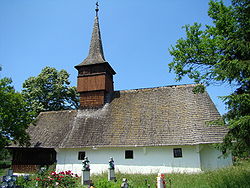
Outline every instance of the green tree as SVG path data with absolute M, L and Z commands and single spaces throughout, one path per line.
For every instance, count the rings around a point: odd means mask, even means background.
M 170 53 L 173 57 L 173 61 L 169 64 L 170 71 L 174 71 L 176 75 L 176 80 L 181 80 L 185 75 L 192 79 L 197 83 L 200 83 L 206 86 L 217 82 L 230 84 L 235 86 L 236 90 L 228 96 L 221 97 L 227 106 L 228 112 L 223 116 L 224 124 L 228 126 L 229 130 L 228 134 L 225 136 L 224 141 L 221 147 L 222 150 L 231 149 L 237 155 L 249 155 L 250 151 L 250 0 L 232 0 L 232 5 L 227 6 L 221 1 L 210 1 L 209 6 L 208 15 L 213 19 L 213 25 L 206 25 L 202 30 L 202 25 L 197 23 L 193 25 L 185 25 L 186 37 L 178 40 L 176 44 L 169 49 Z M 202 85 L 197 89 L 204 89 Z
M 37 77 L 31 77 L 26 80 L 23 84 L 23 88 L 22 93 L 24 97 L 28 103 L 28 107 L 31 111 L 35 111 L 37 114 L 42 111 L 53 111 L 78 108 L 79 98 L 75 87 L 70 87 L 69 85 L 70 83 L 68 79 L 70 75 L 64 70 L 57 71 L 55 68 L 45 67 Z
M 13 86 L 11 86 L 11 79 L 7 78 L 2 78 L 4 79 L 0 79 L 0 131 L 1 129 L 0 138 L 0 150 L 2 154 L 4 147 L 9 145 L 11 141 L 17 142 L 21 145 L 23 145 L 27 144 L 29 140 L 29 136 L 27 134 L 25 130 L 27 129 L 29 124 L 32 122 L 34 115 L 32 112 L 28 111 L 26 107 L 26 103 L 20 93 L 16 92 Z

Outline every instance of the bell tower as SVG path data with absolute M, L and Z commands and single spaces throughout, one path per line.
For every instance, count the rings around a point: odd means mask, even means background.
M 107 61 L 105 60 L 103 50 L 100 30 L 98 16 L 99 6 L 96 2 L 96 10 L 95 8 L 96 13 L 92 35 L 90 44 L 89 53 L 86 59 L 81 63 L 74 67 L 78 70 L 77 87 L 77 92 L 80 93 L 80 108 L 96 108 L 101 107 L 105 104 L 108 94 L 114 91 L 113 81 L 113 77 L 116 73 Z

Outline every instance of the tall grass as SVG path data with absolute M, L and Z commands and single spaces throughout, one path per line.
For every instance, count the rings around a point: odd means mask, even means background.
M 245 161 L 234 166 L 218 170 L 213 171 L 209 171 L 197 174 L 165 174 L 167 182 L 167 187 L 176 188 L 250 188 L 250 161 Z M 96 188 L 116 188 L 120 187 L 122 178 L 127 178 L 129 184 L 131 188 L 147 188 L 149 184 L 151 188 L 154 188 L 156 184 L 156 180 L 157 174 L 143 175 L 145 174 L 126 174 L 116 173 L 117 183 L 112 183 L 114 182 L 109 183 L 106 179 L 107 179 L 107 173 L 104 173 L 100 175 L 94 175 L 91 177 L 94 183 Z

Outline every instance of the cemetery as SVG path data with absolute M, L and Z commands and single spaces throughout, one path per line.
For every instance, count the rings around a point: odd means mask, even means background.
M 122 174 L 115 170 L 116 181 L 114 180 L 108 180 L 109 176 L 107 172 L 109 168 L 109 161 L 107 161 L 107 168 L 106 173 L 95 175 L 91 174 L 90 178 L 92 186 L 98 188 L 110 187 L 119 188 L 123 185 L 127 183 L 129 187 L 136 187 L 155 188 L 159 182 L 165 182 L 166 187 L 186 187 L 190 188 L 203 186 L 205 188 L 214 187 L 218 187 L 223 184 L 229 187 L 244 187 L 245 185 L 250 183 L 249 173 L 250 166 L 250 162 L 246 160 L 246 161 L 238 163 L 235 167 L 230 167 L 214 171 L 196 174 L 181 174 L 177 173 L 167 174 Z M 39 173 L 35 174 L 23 175 L 15 176 L 17 175 L 11 175 L 14 171 L 9 171 L 1 177 L 1 181 L 0 185 L 2 188 L 13 187 L 22 187 L 26 188 L 37 187 L 42 187 L 41 183 L 45 181 L 53 187 L 58 187 L 57 181 L 52 180 L 53 177 L 71 177 L 67 181 L 61 182 L 69 184 L 72 183 L 73 187 L 80 188 L 86 188 L 91 186 L 89 185 L 82 185 L 82 178 L 77 176 L 69 171 L 56 173 L 56 172 L 52 170 L 45 174 L 45 169 L 41 169 Z M 91 160 L 90 163 L 90 174 L 92 169 L 91 164 Z M 48 176 L 52 178 L 49 180 Z

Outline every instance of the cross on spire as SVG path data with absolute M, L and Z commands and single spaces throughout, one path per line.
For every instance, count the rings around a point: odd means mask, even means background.
M 99 5 L 98 0 L 96 3 L 96 10 L 95 8 L 96 13 L 96 17 L 98 17 Z
M 101 35 L 99 26 L 98 15 L 99 8 L 98 7 L 99 5 L 97 0 L 96 5 L 96 10 L 95 8 L 96 13 L 96 17 L 95 17 L 93 29 L 92 36 L 90 43 L 89 53 L 87 57 L 81 64 L 77 65 L 78 66 L 86 65 L 95 64 L 105 63 L 106 61 L 104 57 L 104 54 L 102 44 Z

